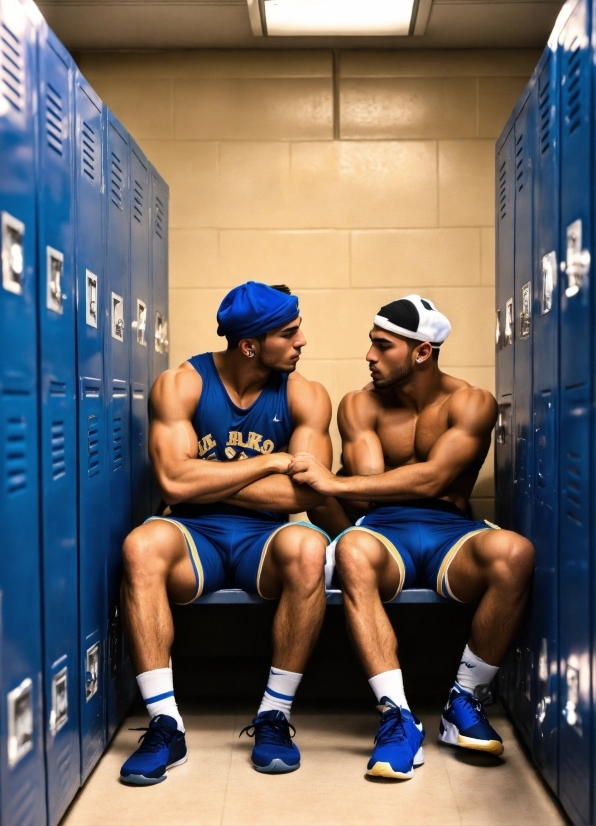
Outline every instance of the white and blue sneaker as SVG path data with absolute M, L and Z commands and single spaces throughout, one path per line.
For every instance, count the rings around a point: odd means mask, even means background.
M 288 721 L 283 712 L 274 710 L 262 711 L 247 727 L 241 731 L 239 736 L 246 732 L 249 737 L 255 737 L 255 744 L 251 757 L 253 765 L 257 771 L 265 773 L 285 773 L 293 771 L 300 767 L 300 752 L 291 740 L 297 731 Z
M 484 712 L 481 701 L 456 682 L 451 690 L 447 704 L 444 708 L 440 724 L 439 741 L 461 747 L 490 753 L 496 756 L 500 756 L 504 750 L 502 739 L 489 723 Z
M 187 750 L 184 733 L 178 730 L 176 720 L 170 716 L 161 714 L 154 717 L 151 721 L 148 728 L 137 728 L 129 730 L 146 732 L 139 739 L 140 746 L 123 765 L 120 772 L 120 777 L 123 782 L 136 785 L 152 785 L 164 781 L 167 777 L 167 769 L 180 765 L 187 761 Z
M 375 739 L 375 748 L 367 766 L 367 775 L 397 779 L 409 779 L 413 776 L 414 768 L 425 763 L 422 745 L 425 735 L 424 727 L 411 712 L 398 706 L 387 697 L 383 697 L 377 707 L 381 713 L 381 723 Z

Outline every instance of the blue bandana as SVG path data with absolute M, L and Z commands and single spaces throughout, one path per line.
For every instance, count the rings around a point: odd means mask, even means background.
M 224 298 L 217 313 L 218 328 L 217 333 L 231 341 L 236 342 L 246 338 L 261 335 L 272 329 L 284 325 L 299 315 L 297 296 L 288 295 L 260 282 L 249 281 L 232 289 Z

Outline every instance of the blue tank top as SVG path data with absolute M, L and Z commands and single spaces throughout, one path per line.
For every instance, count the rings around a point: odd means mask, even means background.
M 237 461 L 286 449 L 294 428 L 287 398 L 288 374 L 272 372 L 257 399 L 247 408 L 240 408 L 230 399 L 217 370 L 212 353 L 208 352 L 191 357 L 188 362 L 195 368 L 202 378 L 202 390 L 200 399 L 191 422 L 197 435 L 199 457 L 208 460 Z M 210 512 L 230 512 L 229 506 L 203 506 L 187 505 L 193 508 L 202 510 L 206 508 Z M 234 508 L 232 512 L 256 515 L 255 511 Z

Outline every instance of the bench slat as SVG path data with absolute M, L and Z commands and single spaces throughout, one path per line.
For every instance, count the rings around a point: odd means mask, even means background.
M 260 604 L 267 601 L 259 597 L 238 589 L 223 589 L 203 596 L 194 602 L 198 604 Z M 399 604 L 414 603 L 447 603 L 445 599 L 432 590 L 426 589 L 408 589 L 403 591 L 391 602 Z M 326 595 L 327 605 L 338 605 L 342 603 L 342 594 L 340 590 L 329 590 Z

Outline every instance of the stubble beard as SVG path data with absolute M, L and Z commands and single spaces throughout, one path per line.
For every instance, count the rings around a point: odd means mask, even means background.
M 391 372 L 388 377 L 380 380 L 373 380 L 374 389 L 388 389 L 403 384 L 409 380 L 414 372 L 414 368 L 410 363 Z

